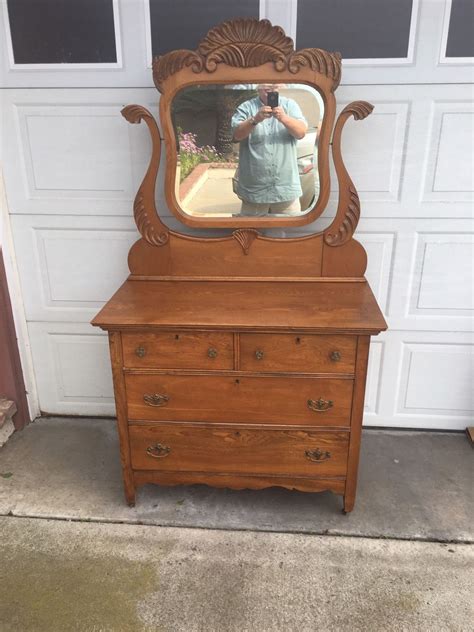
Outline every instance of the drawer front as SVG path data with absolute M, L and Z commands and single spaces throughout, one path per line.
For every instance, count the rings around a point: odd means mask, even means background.
M 285 430 L 218 427 L 183 424 L 158 424 L 151 426 L 129 425 L 132 468 L 138 470 L 153 470 L 264 474 L 315 477 L 345 476 L 347 464 L 349 432 L 325 432 L 297 430 Z
M 131 368 L 163 368 L 220 370 L 233 369 L 233 333 L 211 332 L 148 332 L 138 333 L 122 333 L 122 341 L 124 365 Z
M 240 338 L 240 368 L 245 371 L 268 372 L 339 373 L 353 373 L 355 365 L 356 346 L 357 336 L 280 334 L 242 334 Z
M 202 375 L 148 375 L 126 374 L 126 386 L 129 418 L 137 420 L 233 422 L 301 424 L 319 426 L 349 426 L 353 383 L 350 379 L 297 378 L 253 376 L 238 377 Z

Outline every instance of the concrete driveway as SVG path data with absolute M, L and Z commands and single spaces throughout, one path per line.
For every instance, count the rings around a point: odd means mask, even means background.
M 471 631 L 474 618 L 472 588 L 474 581 L 473 451 L 463 434 L 450 433 L 370 431 L 364 431 L 358 497 L 354 513 L 343 517 L 341 499 L 331 494 L 306 494 L 280 489 L 231 491 L 200 486 L 166 488 L 148 485 L 139 490 L 136 507 L 129 509 L 124 501 L 114 419 L 42 419 L 14 435 L 0 451 L 0 632 L 308 632 Z
M 118 524 L 104 524 L 5 517 L 0 519 L 0 631 L 5 632 L 159 632 L 249 632 L 462 631 L 472 630 L 474 616 L 472 594 L 474 555 L 470 545 L 256 532 L 221 531 Z

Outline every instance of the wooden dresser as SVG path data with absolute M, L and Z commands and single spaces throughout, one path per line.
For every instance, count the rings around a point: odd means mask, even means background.
M 125 283 L 93 322 L 109 331 L 126 498 L 129 504 L 134 504 L 136 486 L 149 482 L 164 484 L 204 483 L 218 487 L 259 488 L 275 485 L 306 491 L 330 490 L 344 496 L 344 511 L 351 511 L 355 497 L 365 385 L 370 336 L 386 327 L 367 283 L 269 283 L 265 282 L 129 281 Z
M 348 118 L 364 119 L 373 107 L 357 101 L 344 109 L 334 127 L 332 151 L 340 188 L 338 208 L 333 222 L 322 232 L 285 239 L 268 238 L 262 229 L 273 224 L 267 219 L 234 218 L 231 232 L 215 237 L 190 236 L 167 228 L 155 207 L 154 193 L 161 152 L 160 132 L 153 116 L 142 106 L 128 106 L 122 113 L 129 122 L 145 121 L 151 133 L 153 148 L 149 169 L 135 199 L 134 214 L 141 237 L 129 253 L 130 276 L 92 322 L 108 332 L 110 345 L 126 502 L 133 506 L 137 487 L 149 482 L 167 485 L 198 483 L 237 489 L 278 486 L 310 492 L 329 490 L 344 497 L 344 512 L 352 511 L 355 498 L 370 337 L 387 328 L 364 274 L 367 258 L 361 245 L 352 238 L 359 216 L 359 200 L 339 154 L 342 129 Z M 175 215 L 187 223 L 175 197 L 172 129 L 167 118 L 170 99 L 176 86 L 205 81 L 205 72 L 219 75 L 218 81 L 242 81 L 249 71 L 225 60 L 205 69 L 211 51 L 201 46 L 198 52 L 178 51 L 171 61 L 166 56 L 155 61 L 153 76 L 162 94 L 160 107 L 167 152 L 167 200 Z M 316 68 L 301 64 L 299 80 L 316 85 L 325 97 L 326 111 L 319 142 L 320 198 L 306 222 L 320 215 L 329 195 L 327 157 L 334 118 L 334 88 L 340 77 L 329 62 Z M 288 70 L 259 56 L 253 58 L 252 81 L 288 80 Z M 199 55 L 203 63 L 196 68 L 178 58 L 182 53 Z M 239 24 L 259 25 L 268 30 L 267 21 L 239 20 Z M 301 224 L 300 218 L 282 218 L 281 225 Z M 320 49 L 304 49 L 317 60 L 322 55 Z M 248 55 L 249 44 L 241 34 L 239 44 Z M 292 53 L 285 50 L 286 68 L 296 69 L 290 63 Z M 266 38 L 249 30 L 248 40 Z M 340 68 L 340 58 L 334 55 L 330 61 Z

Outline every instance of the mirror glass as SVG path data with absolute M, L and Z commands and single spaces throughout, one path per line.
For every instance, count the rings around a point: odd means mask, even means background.
M 173 100 L 171 113 L 178 153 L 175 188 L 177 201 L 183 212 L 194 217 L 293 217 L 306 213 L 314 207 L 319 197 L 318 138 L 323 119 L 324 105 L 320 94 L 312 87 L 302 84 L 206 84 L 187 87 L 177 93 Z

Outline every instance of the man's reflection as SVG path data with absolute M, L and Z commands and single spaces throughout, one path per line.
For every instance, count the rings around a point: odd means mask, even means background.
M 280 90 L 286 86 L 282 84 L 262 84 L 257 87 L 258 96 L 243 103 L 238 107 L 232 118 L 233 139 L 239 143 L 239 173 L 236 191 L 242 201 L 241 214 L 247 216 L 262 216 L 271 213 L 299 214 L 301 210 L 299 199 L 302 193 L 297 163 L 297 141 L 305 136 L 308 126 L 299 106 L 294 100 L 281 95 Z

